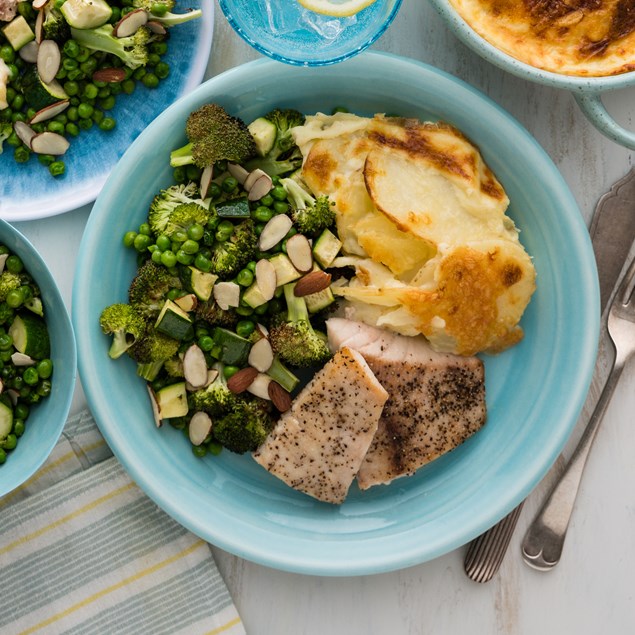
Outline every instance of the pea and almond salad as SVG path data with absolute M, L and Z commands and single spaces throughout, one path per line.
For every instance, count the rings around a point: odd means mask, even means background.
M 111 338 L 109 354 L 114 360 L 126 354 L 136 362 L 138 375 L 146 381 L 157 427 L 165 420 L 188 435 L 195 455 L 217 454 L 223 448 L 240 454 L 255 450 L 267 437 L 280 413 L 288 410 L 304 369 L 321 367 L 331 356 L 322 324 L 335 306 L 328 269 L 342 247 L 334 229 L 335 213 L 327 196 L 313 197 L 298 176 L 303 159 L 290 131 L 304 123 L 304 115 L 295 110 L 277 108 L 247 125 L 216 104 L 206 104 L 190 114 L 185 127 L 189 143 L 172 151 L 169 158 L 176 182 L 154 195 L 144 223 L 126 233 L 122 242 L 137 253 L 138 269 L 129 287 L 127 302 L 107 306 L 100 315 L 101 330 Z
M 14 254 L 4 245 L 0 245 L 0 465 L 5 462 L 22 435 L 32 406 L 50 395 L 53 364 L 50 358 L 50 341 L 39 288 L 36 282 L 24 268 L 24 264 L 18 255 Z
M 71 140 L 94 127 L 108 132 L 118 125 L 112 111 L 118 99 L 133 92 L 138 82 L 151 89 L 159 88 L 161 81 L 169 76 L 170 67 L 164 58 L 169 49 L 169 28 L 202 16 L 199 8 L 175 14 L 175 0 L 0 0 L 0 150 L 10 146 L 16 163 L 27 163 L 34 154 L 55 178 L 63 175 L 66 169 L 63 156 L 70 147 Z

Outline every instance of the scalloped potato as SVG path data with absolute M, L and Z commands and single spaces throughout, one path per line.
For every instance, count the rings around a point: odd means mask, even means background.
M 535 271 L 530 258 L 518 240 L 518 232 L 512 220 L 505 214 L 510 200 L 480 154 L 464 135 L 450 125 L 376 115 L 370 119 L 349 114 L 325 115 L 308 116 L 305 125 L 293 131 L 304 157 L 302 176 L 309 188 L 317 195 L 327 194 L 335 203 L 336 221 L 345 256 L 337 259 L 334 266 L 354 266 L 356 274 L 349 283 L 335 286 L 334 293 L 346 298 L 350 317 L 406 335 L 424 334 L 436 350 L 468 355 L 483 351 L 498 352 L 518 342 L 523 337 L 519 322 L 535 288 Z

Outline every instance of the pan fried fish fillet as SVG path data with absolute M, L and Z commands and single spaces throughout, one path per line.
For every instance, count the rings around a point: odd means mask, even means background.
M 345 346 L 321 369 L 295 399 L 290 410 L 283 414 L 265 442 L 253 455 L 260 465 L 292 487 L 322 501 L 338 504 L 343 502 L 373 439 L 383 407 L 388 395 L 375 377 L 362 356 Z
M 485 422 L 486 413 L 483 363 L 479 359 L 435 352 L 422 337 L 410 337 L 393 334 L 365 324 L 340 318 L 332 318 L 327 321 L 329 344 L 333 350 L 345 347 L 359 351 L 389 395 L 380 419 L 377 432 L 357 475 L 358 484 L 362 490 L 413 473 L 420 467 L 456 447 L 481 428 Z

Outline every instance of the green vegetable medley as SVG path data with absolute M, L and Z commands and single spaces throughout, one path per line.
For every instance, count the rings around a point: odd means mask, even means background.
M 171 71 L 165 57 L 168 50 L 170 28 L 201 16 L 201 9 L 191 9 L 181 13 L 173 13 L 176 0 L 48 0 L 38 9 L 28 0 L 17 2 L 14 10 L 0 16 L 0 150 L 10 148 L 17 163 L 28 163 L 33 153 L 55 178 L 64 175 L 66 167 L 63 158 L 73 138 L 94 127 L 107 131 L 113 130 L 117 123 L 112 111 L 119 97 L 133 92 L 138 82 L 151 89 L 157 88 Z
M 31 406 L 50 395 L 53 366 L 50 356 L 50 344 L 48 331 L 43 315 L 43 307 L 38 286 L 25 269 L 22 260 L 5 246 L 0 245 L 0 362 L 0 464 L 4 463 L 24 432 Z
M 188 144 L 170 153 L 176 183 L 154 195 L 145 222 L 123 236 L 124 245 L 137 253 L 138 269 L 130 285 L 127 301 L 106 307 L 99 318 L 102 331 L 111 337 L 109 354 L 114 360 L 126 354 L 136 362 L 138 375 L 147 381 L 157 426 L 165 420 L 188 435 L 195 455 L 217 454 L 223 447 L 238 454 L 254 450 L 263 442 L 280 413 L 288 408 L 300 382 L 301 369 L 319 368 L 331 357 L 322 323 L 335 307 L 329 270 L 342 245 L 334 230 L 335 212 L 327 196 L 314 197 L 300 178 L 302 158 L 290 131 L 304 122 L 304 115 L 292 109 L 277 109 L 247 125 L 215 104 L 205 105 L 189 115 L 186 128 Z

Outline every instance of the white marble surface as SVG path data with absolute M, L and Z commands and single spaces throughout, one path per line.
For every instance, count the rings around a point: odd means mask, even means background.
M 562 467 L 562 457 L 527 502 L 509 551 L 498 575 L 490 583 L 478 584 L 468 580 L 463 571 L 464 547 L 428 563 L 397 572 L 365 577 L 319 578 L 280 572 L 247 562 L 216 549 L 215 556 L 250 635 L 324 635 L 487 634 L 526 635 L 558 633 L 564 635 L 624 635 L 635 633 L 635 444 L 632 415 L 635 410 L 635 375 L 632 365 L 624 374 L 610 406 L 587 467 L 561 564 L 549 574 L 530 569 L 521 561 L 519 543 L 550 482 Z M 567 92 L 527 83 L 480 60 L 451 34 L 425 0 L 405 0 L 396 21 L 374 48 L 422 60 L 470 82 L 518 118 L 532 133 L 556 163 L 573 192 L 587 223 L 601 194 L 632 168 L 635 155 L 604 138 L 589 124 Z M 41 251 L 57 279 L 70 309 L 75 258 L 90 205 L 61 216 L 17 225 Z M 217 9 L 214 44 L 207 75 L 211 77 L 231 67 L 258 57 L 229 27 Z M 620 122 L 635 129 L 635 88 L 606 95 L 605 103 Z M 85 399 L 78 384 L 72 411 L 85 407 Z M 576 429 L 562 455 L 568 456 L 580 431 Z M 563 398 L 566 398 L 566 377 L 562 378 Z

